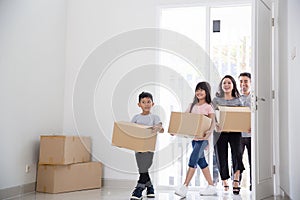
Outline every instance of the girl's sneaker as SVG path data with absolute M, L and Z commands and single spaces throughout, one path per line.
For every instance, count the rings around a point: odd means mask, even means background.
M 188 191 L 188 187 L 184 185 L 182 185 L 182 186 L 176 189 L 175 194 L 183 198 L 186 197 L 187 191 Z
M 153 185 L 151 185 L 145 188 L 147 188 L 147 197 L 150 198 L 155 198 L 155 195 Z
M 217 195 L 217 190 L 215 186 L 211 185 L 210 184 L 207 188 L 200 192 L 200 195 L 203 196 L 212 196 Z
M 142 193 L 144 189 L 145 188 L 140 187 L 136 187 L 133 192 L 131 197 L 130 200 L 141 200 L 142 198 Z

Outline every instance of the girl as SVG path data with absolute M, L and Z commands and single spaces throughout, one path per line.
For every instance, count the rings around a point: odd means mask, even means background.
M 225 191 L 228 191 L 229 187 L 227 181 L 228 178 L 230 178 L 229 174 L 228 159 L 228 143 L 230 144 L 232 161 L 234 174 L 233 185 L 233 194 L 239 194 L 240 190 L 239 183 L 239 179 L 240 173 L 244 170 L 244 166 L 242 162 L 242 155 L 240 147 L 241 143 L 241 132 L 222 132 L 220 133 L 218 124 L 216 125 L 218 133 L 216 132 L 214 136 L 214 140 L 216 141 L 215 146 L 215 151 L 219 170 L 221 178 Z M 220 106 L 242 106 L 240 99 L 239 100 L 240 95 L 238 91 L 236 83 L 233 77 L 229 75 L 225 75 L 222 79 L 219 85 L 219 88 L 215 98 L 213 100 L 213 105 L 215 110 Z
M 202 170 L 204 176 L 207 181 L 209 186 L 206 190 L 201 192 L 200 195 L 216 195 L 217 193 L 211 177 L 207 162 L 206 162 L 204 154 L 204 150 L 208 144 L 208 139 L 212 132 L 215 127 L 215 116 L 213 108 L 211 105 L 210 84 L 206 82 L 199 82 L 196 87 L 195 92 L 193 103 L 191 103 L 186 111 L 187 112 L 198 114 L 202 114 L 206 115 L 210 118 L 212 122 L 210 128 L 205 132 L 205 136 L 203 138 L 199 138 L 195 137 L 192 142 L 193 150 L 191 154 L 190 159 L 188 165 L 189 166 L 184 184 L 175 191 L 175 194 L 181 197 L 186 197 L 188 186 L 193 176 L 198 164 Z

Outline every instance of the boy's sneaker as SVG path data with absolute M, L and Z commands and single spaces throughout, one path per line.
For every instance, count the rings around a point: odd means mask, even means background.
M 142 193 L 144 189 L 145 188 L 140 187 L 136 187 L 133 192 L 131 197 L 130 200 L 141 200 L 142 198 Z
M 186 197 L 187 191 L 188 191 L 188 187 L 184 185 L 180 186 L 180 187 L 176 189 L 175 194 L 183 198 Z
M 150 198 L 155 198 L 155 195 L 153 185 L 151 185 L 147 187 L 147 197 Z
M 207 188 L 200 192 L 200 195 L 203 196 L 212 196 L 217 195 L 217 191 L 215 186 L 211 185 L 210 184 Z

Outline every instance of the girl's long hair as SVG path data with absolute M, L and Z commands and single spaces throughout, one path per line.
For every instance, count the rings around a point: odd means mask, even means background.
M 224 92 L 222 88 L 222 83 L 225 78 L 229 78 L 231 81 L 233 85 L 233 89 L 231 95 L 232 93 L 232 97 L 240 97 L 240 94 L 237 88 L 237 86 L 236 82 L 232 76 L 230 75 L 225 75 L 220 82 L 219 85 L 218 91 L 216 92 L 216 96 L 219 97 L 224 97 Z
M 200 89 L 205 90 L 206 95 L 205 99 L 206 103 L 211 104 L 212 100 L 211 99 L 211 87 L 209 83 L 204 81 L 202 82 L 200 82 L 196 85 L 195 92 Z M 195 104 L 197 104 L 199 101 L 195 93 L 195 97 L 194 95 L 193 101 L 190 108 L 190 112 L 191 112 Z

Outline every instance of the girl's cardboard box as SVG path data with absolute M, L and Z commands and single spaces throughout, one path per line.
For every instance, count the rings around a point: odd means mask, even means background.
M 191 113 L 181 112 L 172 112 L 171 114 L 168 132 L 172 134 L 177 134 L 181 135 L 194 137 L 195 136 L 199 137 L 203 137 L 204 132 L 210 128 L 211 123 L 211 119 L 204 115 Z

